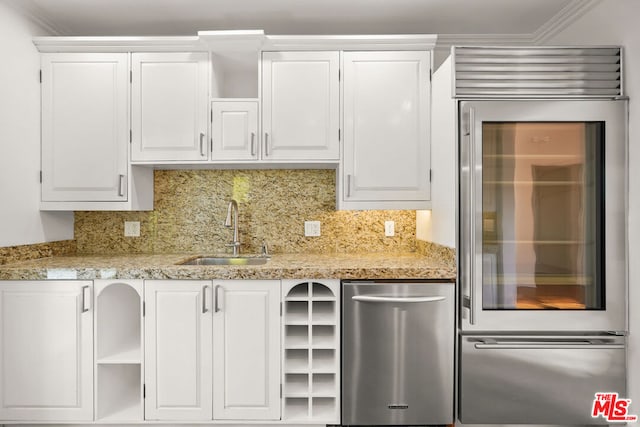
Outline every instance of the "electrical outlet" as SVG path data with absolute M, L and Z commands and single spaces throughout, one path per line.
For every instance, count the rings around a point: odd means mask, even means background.
M 127 237 L 139 237 L 140 235 L 140 222 L 138 221 L 125 221 L 124 226 L 124 236 Z
M 305 237 L 317 237 L 321 235 L 321 225 L 320 221 L 305 221 L 304 224 L 304 229 Z
M 393 221 L 385 221 L 384 225 L 385 231 L 385 236 L 388 237 L 393 237 L 395 234 L 395 222 Z

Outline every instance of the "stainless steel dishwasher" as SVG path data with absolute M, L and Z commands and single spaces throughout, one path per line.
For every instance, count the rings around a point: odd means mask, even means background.
M 344 281 L 342 289 L 343 305 L 342 330 L 342 425 L 416 425 L 453 423 L 454 375 L 454 284 L 441 282 L 379 281 Z

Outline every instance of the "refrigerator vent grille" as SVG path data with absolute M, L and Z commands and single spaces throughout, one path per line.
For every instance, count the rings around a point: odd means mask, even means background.
M 621 50 L 617 47 L 597 47 L 593 48 L 557 47 L 453 47 L 454 69 L 454 97 L 463 98 L 562 98 L 572 97 L 589 98 L 612 98 L 623 96 Z

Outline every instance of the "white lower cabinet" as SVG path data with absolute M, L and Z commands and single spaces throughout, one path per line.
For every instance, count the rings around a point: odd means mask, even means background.
M 212 332 L 211 281 L 151 280 L 145 282 L 145 382 L 146 388 L 145 411 L 145 420 L 212 420 Z
M 339 280 L 113 280 L 88 281 L 0 281 L 0 423 L 35 422 L 139 423 L 162 421 L 177 423 L 209 421 L 246 423 L 281 420 L 282 424 L 340 424 Z
M 227 420 L 280 420 L 280 280 L 240 280 L 238 281 L 214 281 L 213 350 L 214 367 L 213 372 L 214 381 L 213 385 L 214 419 Z
M 93 421 L 93 313 L 91 301 L 92 281 L 6 281 L 0 283 L 0 421 L 4 424 L 14 421 Z
M 171 280 L 145 281 L 145 382 L 146 386 L 145 419 L 150 420 L 192 421 L 217 419 L 224 420 L 280 420 L 280 280 L 243 280 L 203 281 Z

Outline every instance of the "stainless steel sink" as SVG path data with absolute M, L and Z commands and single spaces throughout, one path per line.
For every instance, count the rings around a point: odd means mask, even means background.
M 261 256 L 231 256 L 227 257 L 223 256 L 206 256 L 202 257 L 192 258 L 182 262 L 178 263 L 178 265 L 250 265 L 265 265 L 270 259 L 269 257 Z

